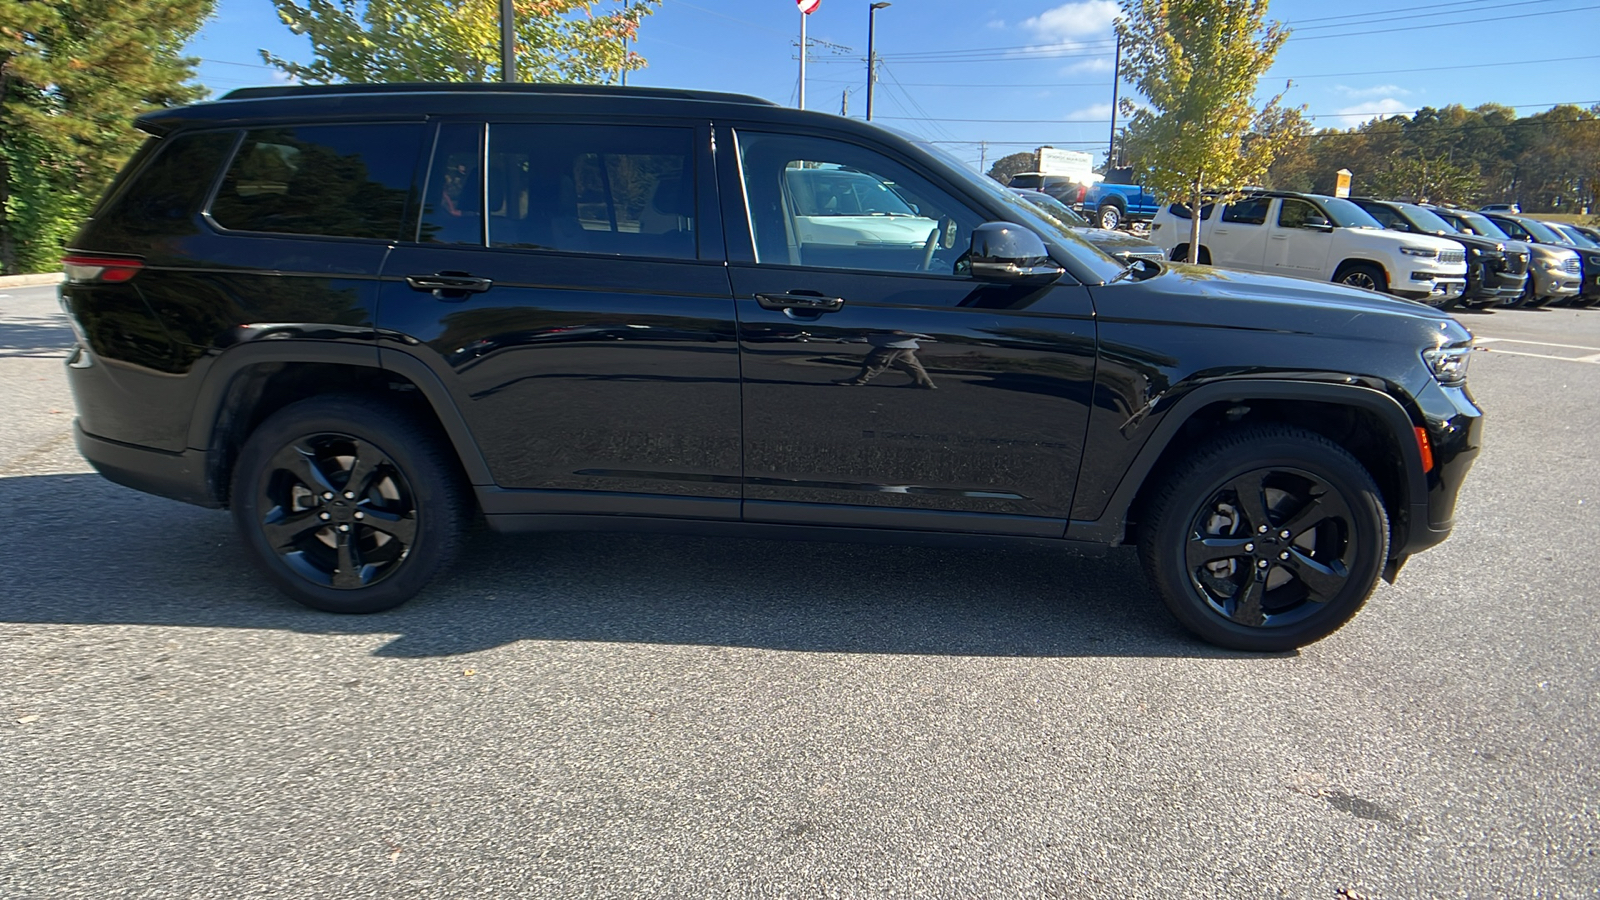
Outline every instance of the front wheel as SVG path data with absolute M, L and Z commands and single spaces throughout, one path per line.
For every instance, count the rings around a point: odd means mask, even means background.
M 1377 488 L 1366 469 L 1345 450 L 1318 434 L 1282 426 L 1248 428 L 1213 439 L 1182 463 L 1163 481 L 1148 506 L 1138 545 L 1147 575 L 1174 617 L 1197 636 L 1219 646 L 1248 651 L 1282 651 L 1314 642 L 1337 630 L 1359 610 L 1376 585 L 1388 550 L 1388 520 Z
M 1099 227 L 1106 230 L 1116 230 L 1122 222 L 1122 212 L 1115 204 L 1107 203 L 1098 208 L 1097 217 Z
M 231 503 L 233 517 L 255 564 L 284 593 L 310 608 L 339 613 L 373 613 L 397 607 L 419 592 L 454 556 L 464 527 L 465 491 L 453 462 L 439 438 L 401 406 L 357 397 L 322 396 L 291 403 L 268 418 L 244 441 L 233 472 Z
M 1387 278 L 1380 267 L 1368 264 L 1354 264 L 1344 268 L 1335 276 L 1335 280 L 1342 284 L 1379 292 L 1385 292 L 1388 288 Z

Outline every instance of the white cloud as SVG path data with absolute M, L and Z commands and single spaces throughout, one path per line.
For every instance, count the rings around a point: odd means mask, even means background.
M 995 30 L 1004 30 L 1008 27 L 1006 22 L 1002 19 L 996 19 L 989 21 L 986 25 L 987 28 Z
M 1381 99 L 1365 101 L 1335 111 L 1334 118 L 1319 120 L 1318 124 L 1339 128 L 1352 128 L 1374 119 L 1381 119 L 1400 114 L 1411 114 L 1415 108 L 1413 104 L 1391 97 Z
M 1082 2 L 1070 2 L 1046 11 L 1021 23 L 1022 28 L 1035 32 L 1038 37 L 1046 41 L 1071 45 L 1082 38 L 1101 35 L 1110 31 L 1112 24 L 1120 14 L 1120 6 L 1113 0 L 1082 0 Z
M 1070 121 L 1087 120 L 1102 121 L 1109 121 L 1113 108 L 1109 102 L 1108 103 L 1094 104 L 1067 114 L 1064 118 Z
M 1384 97 L 1407 96 L 1412 92 L 1397 85 L 1386 84 L 1364 88 L 1356 88 L 1344 85 L 1338 85 L 1334 87 L 1335 91 L 1344 95 L 1357 98 L 1366 97 Z
M 1113 70 L 1114 64 L 1112 59 L 1108 57 L 1097 57 L 1067 66 L 1058 71 L 1060 75 L 1067 75 L 1093 73 L 1109 73 Z

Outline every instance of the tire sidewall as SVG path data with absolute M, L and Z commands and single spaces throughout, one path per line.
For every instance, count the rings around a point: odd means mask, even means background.
M 1321 639 L 1339 628 L 1357 612 L 1374 589 L 1388 552 L 1388 522 L 1377 489 L 1361 465 L 1338 448 L 1318 441 L 1290 438 L 1271 438 L 1251 443 L 1248 457 L 1230 461 L 1214 450 L 1197 457 L 1198 467 L 1182 470 L 1192 474 L 1167 497 L 1167 513 L 1157 525 L 1145 558 L 1165 603 L 1179 621 L 1207 641 L 1235 649 L 1266 652 L 1288 650 Z M 1322 479 L 1342 495 L 1353 516 L 1355 554 L 1344 589 L 1320 611 L 1292 625 L 1271 629 L 1246 626 L 1229 620 L 1214 610 L 1193 585 L 1185 562 L 1189 531 L 1202 504 L 1229 482 L 1247 472 L 1267 468 L 1304 470 Z
M 344 400 L 315 398 L 292 404 L 269 417 L 248 437 L 237 458 L 232 479 L 231 506 L 234 522 L 254 563 L 278 589 L 304 605 L 327 612 L 348 613 L 378 612 L 398 606 L 420 591 L 446 562 L 453 543 L 448 484 L 451 477 L 418 441 L 417 429 L 385 406 Z M 332 588 L 310 582 L 293 571 L 271 546 L 261 529 L 263 483 L 270 460 L 286 445 L 317 434 L 340 434 L 359 438 L 389 458 L 411 488 L 416 526 L 414 539 L 394 572 L 371 586 L 349 590 Z

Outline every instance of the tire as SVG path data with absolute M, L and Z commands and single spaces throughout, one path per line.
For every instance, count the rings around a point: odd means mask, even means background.
M 1169 255 L 1172 262 L 1187 262 L 1189 244 L 1185 242 L 1176 246 Z M 1211 259 L 1209 249 L 1203 245 L 1199 249 L 1197 263 L 1201 265 L 1211 265 Z
M 467 491 L 453 455 L 436 435 L 401 406 L 368 397 L 320 396 L 290 404 L 266 419 L 243 443 L 232 478 L 232 515 L 253 562 L 280 591 L 308 607 L 334 613 L 372 613 L 391 609 L 408 601 L 455 558 L 467 521 Z
M 1147 576 L 1175 618 L 1200 639 L 1231 649 L 1260 652 L 1289 650 L 1325 638 L 1349 620 L 1372 593 L 1387 557 L 1389 532 L 1387 516 L 1378 490 L 1366 469 L 1343 448 L 1314 433 L 1281 425 L 1240 429 L 1209 440 L 1177 466 L 1160 485 L 1146 506 L 1138 546 Z
M 1380 292 L 1388 292 L 1388 285 L 1386 275 L 1378 266 L 1366 263 L 1354 263 L 1340 268 L 1334 279 L 1338 283 Z
M 1509 307 L 1528 309 L 1536 308 L 1540 305 L 1536 292 L 1535 281 L 1531 272 L 1525 281 L 1523 291 L 1513 300 L 1505 305 Z
M 1122 213 L 1119 207 L 1113 203 L 1107 203 L 1100 206 L 1097 211 L 1097 223 L 1100 228 L 1107 230 L 1116 230 L 1122 222 Z

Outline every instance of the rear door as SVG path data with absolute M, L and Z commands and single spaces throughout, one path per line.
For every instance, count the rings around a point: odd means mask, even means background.
M 756 124 L 736 131 L 737 146 L 718 128 L 718 154 L 743 368 L 745 518 L 752 521 L 1062 536 L 1081 455 L 1094 369 L 1094 327 L 1088 289 L 1074 284 L 1026 288 L 977 282 L 963 271 L 973 228 L 987 218 L 977 206 L 891 149 L 864 145 L 853 139 L 793 135 Z
M 500 488 L 515 489 L 486 500 L 489 513 L 590 513 L 737 518 L 740 495 L 739 359 L 710 168 L 709 126 L 704 123 L 528 120 L 441 122 L 428 169 L 418 233 L 395 249 L 384 272 L 380 328 L 386 351 L 409 353 L 425 361 L 450 388 Z
M 1212 234 L 1221 237 L 1213 246 L 1213 259 L 1216 265 L 1258 272 L 1263 269 L 1267 246 L 1266 218 L 1272 201 L 1264 196 L 1238 200 L 1223 207 Z

